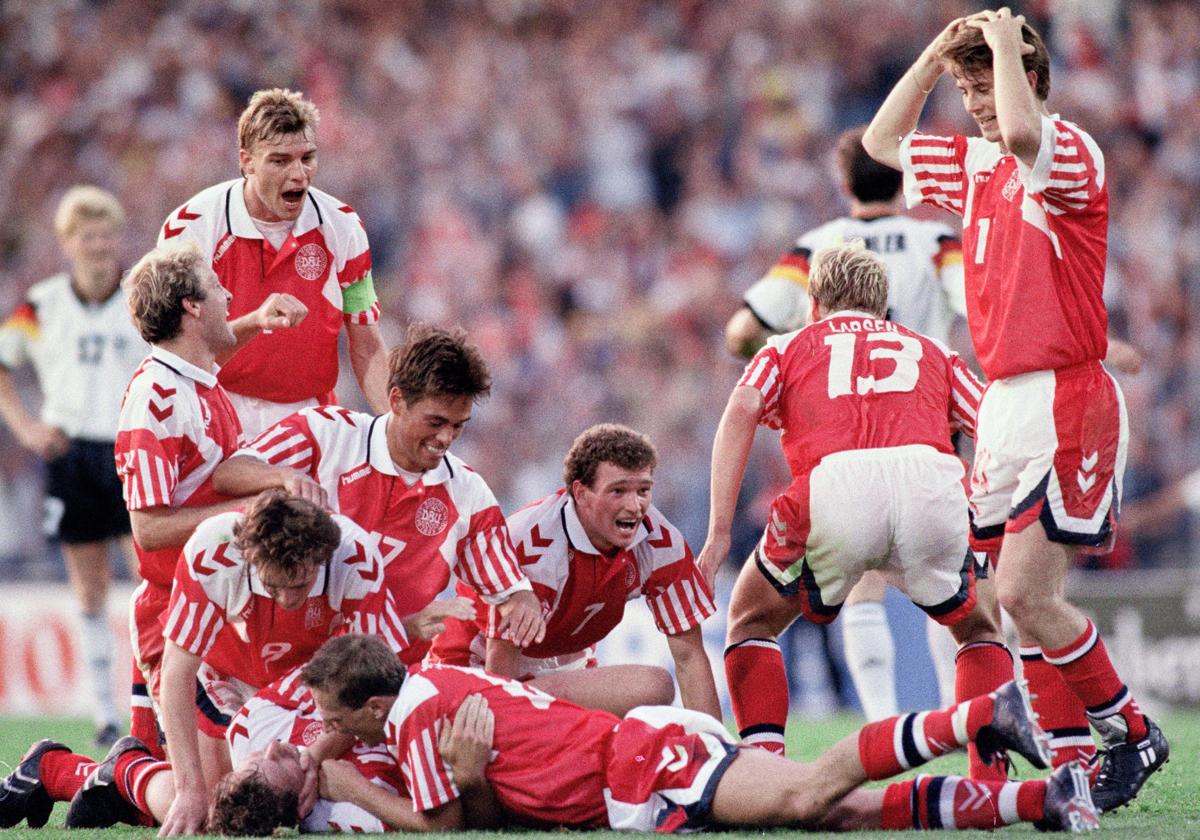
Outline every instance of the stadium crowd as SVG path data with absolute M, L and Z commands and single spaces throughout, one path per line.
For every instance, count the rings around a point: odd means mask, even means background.
M 0 18 L 0 112 L 5 113 L 0 196 L 11 211 L 0 222 L 0 308 L 11 311 L 29 285 L 61 268 L 48 220 L 66 185 L 87 181 L 113 190 L 129 214 L 122 254 L 128 266 L 150 246 L 166 213 L 199 188 L 234 175 L 233 121 L 251 91 L 271 83 L 304 90 L 322 111 L 320 187 L 354 205 L 370 233 L 385 338 L 391 345 L 410 317 L 465 324 L 493 364 L 497 384 L 460 448 L 492 482 L 505 510 L 556 485 L 558 459 L 578 430 L 603 417 L 646 430 L 663 451 L 657 498 L 692 542 L 703 534 L 707 489 L 703 480 L 718 405 L 739 370 L 720 345 L 720 329 L 744 290 L 797 234 L 843 211 L 829 152 L 840 129 L 864 121 L 940 22 L 964 11 L 969 3 L 860 0 L 837 16 L 812 3 L 577 3 L 506 0 L 484 3 L 206 3 L 153 5 L 117 0 L 101 3 L 6 3 Z M 1030 20 L 1049 36 L 1054 84 L 1050 105 L 1087 125 L 1107 154 L 1113 206 L 1107 298 L 1115 329 L 1145 352 L 1143 373 L 1122 379 L 1133 423 L 1127 486 L 1129 508 L 1200 462 L 1194 431 L 1200 402 L 1200 345 L 1195 328 L 1200 156 L 1200 10 L 1187 2 L 1047 2 L 1022 4 Z M 1164 565 L 1184 563 L 1188 522 L 1179 514 L 1124 531 L 1125 545 L 1106 563 Z M 3 445 L 4 509 L 14 517 L 37 515 L 36 463 L 7 437 Z M 786 479 L 777 460 L 761 450 L 748 476 L 764 503 L 747 514 L 744 540 L 752 540 L 773 489 Z M 943 82 L 926 110 L 931 130 L 964 125 L 955 90 Z M 43 549 L 30 532 L 7 528 L 9 557 L 40 557 Z M 340 388 L 348 402 L 361 398 L 349 377 Z

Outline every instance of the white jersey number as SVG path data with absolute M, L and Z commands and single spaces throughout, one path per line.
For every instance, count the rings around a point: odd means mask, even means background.
M 915 388 L 919 374 L 918 362 L 923 357 L 923 347 L 919 339 L 891 332 L 868 333 L 864 337 L 867 342 L 891 343 L 899 346 L 877 346 L 870 349 L 868 358 L 871 363 L 883 358 L 892 361 L 896 367 L 891 373 L 878 380 L 873 374 L 854 376 L 854 366 L 856 345 L 859 337 L 857 333 L 837 333 L 826 336 L 824 342 L 831 349 L 828 379 L 828 396 L 832 399 L 853 394 L 908 392 Z

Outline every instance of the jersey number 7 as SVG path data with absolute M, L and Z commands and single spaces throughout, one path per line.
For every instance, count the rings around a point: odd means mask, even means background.
M 870 349 L 867 359 L 868 375 L 855 375 L 856 350 L 859 337 L 858 333 L 838 333 L 827 335 L 823 341 L 830 349 L 830 362 L 828 374 L 828 396 L 832 399 L 853 394 L 908 392 L 915 388 L 919 374 L 919 362 L 923 355 L 923 346 L 918 339 L 892 332 L 867 333 L 862 337 L 869 343 L 879 343 Z M 875 362 L 882 359 L 894 362 L 894 370 L 881 378 L 874 375 Z

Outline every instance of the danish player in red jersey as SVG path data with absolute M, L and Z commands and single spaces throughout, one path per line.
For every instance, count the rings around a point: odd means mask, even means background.
M 731 599 L 727 643 L 732 648 L 772 643 L 798 615 L 825 624 L 835 619 L 849 592 L 866 570 L 877 569 L 935 620 L 947 626 L 963 648 L 955 667 L 986 685 L 974 692 L 960 679 L 961 697 L 983 693 L 996 685 L 985 668 L 966 670 L 973 656 L 988 656 L 1003 640 L 989 610 L 976 600 L 974 555 L 968 548 L 963 469 L 950 440 L 955 429 L 972 435 L 980 385 L 963 361 L 934 340 L 884 319 L 887 302 L 887 272 L 882 260 L 859 241 L 826 247 L 814 255 L 809 287 L 811 326 L 770 340 L 748 364 L 726 407 L 713 446 L 709 532 L 698 562 L 709 579 L 728 555 L 733 515 L 757 425 L 782 430 L 781 444 L 792 475 L 791 486 L 773 501 L 765 534 L 740 574 Z M 782 753 L 788 705 L 782 662 L 776 657 L 766 662 L 727 659 L 731 697 L 742 739 Z
M 475 403 L 490 393 L 491 377 L 485 360 L 462 330 L 448 330 L 425 324 L 410 325 L 405 342 L 391 352 L 388 364 L 389 411 L 377 416 L 334 407 L 305 408 L 273 426 L 221 466 L 213 478 L 223 492 L 240 495 L 278 487 L 332 507 L 371 533 L 384 557 L 386 578 L 402 614 L 417 613 L 447 587 L 453 574 L 497 609 L 498 631 L 522 647 L 541 640 L 545 627 L 540 605 L 518 563 L 501 510 L 486 480 L 448 450 L 468 423 Z M 415 643 L 406 653 L 406 661 L 419 662 L 429 646 Z
M 561 826 L 669 833 L 712 826 L 796 826 L 830 830 L 932 828 L 989 828 L 1024 820 L 1057 830 L 1098 825 L 1080 766 L 1064 767 L 1049 781 L 1006 782 L 923 776 L 882 789 L 861 789 L 865 781 L 884 779 L 975 741 L 989 758 L 1006 748 L 1017 750 L 1038 766 L 1046 766 L 1048 751 L 1017 683 L 945 710 L 906 715 L 873 723 L 836 744 L 811 765 L 793 762 L 761 750 L 740 748 L 718 720 L 699 712 L 671 707 L 640 707 L 622 719 L 601 710 L 581 708 L 520 683 L 473 669 L 434 665 L 407 675 L 377 637 L 346 636 L 328 641 L 302 671 L 326 726 L 373 744 L 384 743 L 400 767 L 407 789 L 399 797 L 366 782 L 337 762 L 326 761 L 321 768 L 323 796 L 355 802 L 401 830 L 441 830 L 509 824 L 545 828 Z
M 344 324 L 352 370 L 367 401 L 376 411 L 386 410 L 386 350 L 378 328 L 379 309 L 373 283 L 369 245 L 363 223 L 351 207 L 312 186 L 318 166 L 316 129 L 320 118 L 315 105 L 297 92 L 276 88 L 254 92 L 237 123 L 241 177 L 209 187 L 187 201 L 166 219 L 158 242 L 196 241 L 232 297 L 230 324 L 238 342 L 220 357 L 222 379 L 249 437 L 300 408 L 331 403 L 338 376 L 338 338 Z M 269 335 L 260 336 L 261 314 L 267 315 Z
M 1055 737 L 1059 762 L 1094 752 L 1088 721 L 1099 731 L 1106 751 L 1095 780 L 1096 804 L 1106 811 L 1128 802 L 1167 758 L 1168 744 L 1160 729 L 1144 715 L 1115 670 L 1094 625 L 1064 598 L 1065 575 L 1080 550 L 1104 551 L 1112 544 L 1129 435 L 1121 389 L 1104 368 L 1107 320 L 1103 297 L 1109 201 L 1103 153 L 1084 129 L 1046 111 L 1050 64 L 1044 42 L 1022 19 L 1004 8 L 953 20 L 925 50 L 887 98 L 864 136 L 864 146 L 874 158 L 904 172 L 907 200 L 933 204 L 963 216 L 968 324 L 981 366 L 991 382 L 980 407 L 971 503 L 973 539 L 978 548 L 998 552 L 998 598 L 1018 626 L 1024 659 L 1043 722 Z M 933 137 L 915 130 L 926 96 L 948 70 L 982 136 Z
M 130 311 L 141 335 L 153 348 L 127 385 L 120 412 L 115 447 L 116 468 L 129 512 L 141 583 L 130 606 L 134 664 L 132 732 L 157 750 L 159 739 L 150 697 L 158 696 L 158 670 L 162 653 L 160 615 L 166 607 L 179 551 L 198 524 L 209 516 L 236 508 L 245 501 L 216 493 L 211 484 L 212 469 L 241 445 L 241 426 L 216 373 L 216 358 L 236 343 L 227 321 L 229 294 L 222 286 L 195 244 L 153 250 L 135 265 L 124 282 Z
M 703 643 L 700 623 L 716 610 L 709 586 L 698 570 L 684 536 L 652 504 L 653 473 L 657 463 L 657 450 L 646 436 L 624 426 L 606 423 L 590 427 L 576 438 L 564 462 L 564 488 L 508 517 L 508 526 L 525 574 L 529 577 L 546 617 L 546 639 L 522 650 L 508 640 L 486 636 L 490 621 L 482 604 L 474 623 L 451 620 L 433 643 L 432 662 L 480 667 L 498 675 L 534 680 L 538 688 L 581 705 L 623 714 L 636 706 L 671 703 L 676 689 L 666 671 L 658 667 L 614 664 L 596 667 L 595 646 L 622 620 L 627 600 L 643 596 L 659 629 L 667 638 L 684 706 L 720 718 L 720 709 L 711 668 Z M 459 595 L 471 595 L 460 586 Z

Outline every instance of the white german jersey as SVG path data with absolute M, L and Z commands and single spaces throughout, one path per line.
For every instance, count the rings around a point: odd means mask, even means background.
M 341 532 L 341 543 L 319 571 L 306 600 L 294 610 L 281 609 L 263 586 L 254 567 L 247 562 L 234 542 L 233 531 L 243 514 L 230 512 L 213 516 L 201 523 L 183 548 L 164 622 L 163 637 L 202 659 L 216 671 L 233 676 L 258 689 L 307 661 L 329 637 L 348 632 L 381 636 L 397 654 L 407 647 L 407 638 L 393 599 L 383 583 L 382 561 L 372 539 L 348 518 L 336 514 L 333 519 Z
M 0 327 L 0 366 L 11 369 L 32 363 L 43 394 L 41 421 L 60 429 L 70 438 L 110 443 L 116 438 L 122 391 L 149 349 L 132 322 L 123 291 L 119 287 L 102 303 L 89 303 L 78 297 L 66 272 L 47 279 L 30 288 L 24 301 Z
M 941 341 L 946 341 L 954 314 L 966 316 L 961 245 L 959 238 L 944 224 L 897 215 L 888 215 L 870 219 L 838 218 L 806 233 L 798 239 L 794 247 L 745 293 L 744 302 L 760 322 L 774 333 L 789 332 L 806 325 L 808 304 L 807 291 L 811 256 L 821 248 L 861 238 L 868 249 L 882 257 L 887 267 L 889 286 L 888 319 Z
M 331 506 L 369 531 L 378 543 L 386 565 L 385 573 L 403 615 L 419 612 L 448 586 L 452 572 L 490 603 L 498 603 L 530 585 L 521 572 L 498 501 L 482 477 L 453 454 L 447 453 L 439 464 L 410 485 L 393 462 L 387 446 L 387 427 L 391 415 L 374 416 L 333 406 L 300 410 L 267 430 L 238 453 L 299 470 L 317 481 L 327 491 Z

